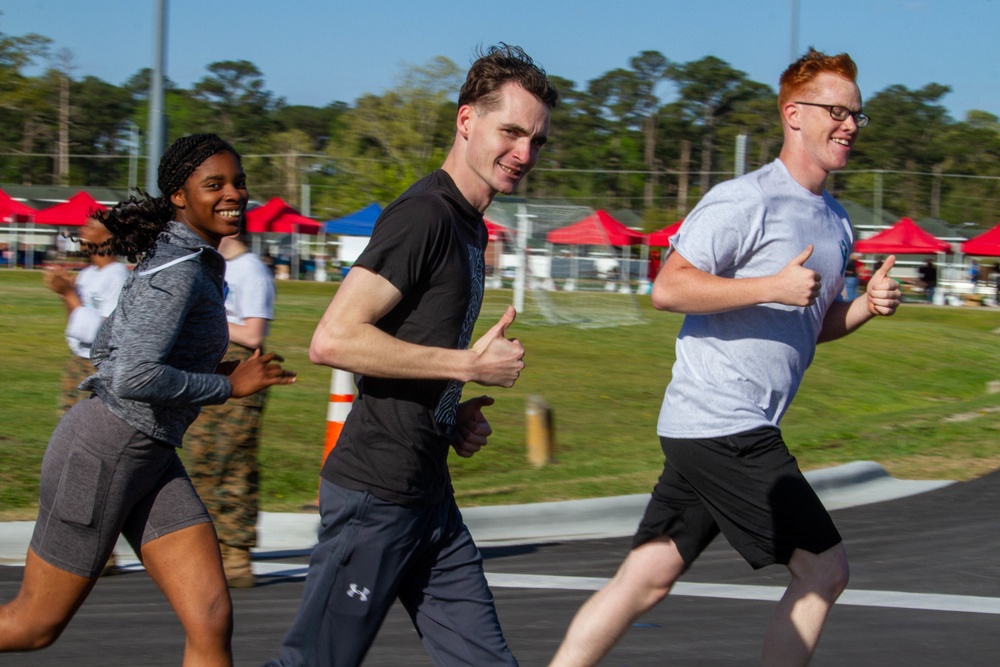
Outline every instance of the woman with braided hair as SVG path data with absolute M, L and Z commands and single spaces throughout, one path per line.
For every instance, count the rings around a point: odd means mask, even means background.
M 231 665 L 232 610 L 214 528 L 176 453 L 185 431 L 201 407 L 249 395 L 271 385 L 294 383 L 294 373 L 281 368 L 277 355 L 257 353 L 243 363 L 219 365 L 229 340 L 224 305 L 224 259 L 216 252 L 221 239 L 238 232 L 248 199 L 245 176 L 236 150 L 213 134 L 184 136 L 169 148 L 159 164 L 158 184 L 163 196 L 130 198 L 109 211 L 96 214 L 112 236 L 97 250 L 139 261 L 122 290 L 118 306 L 101 327 L 90 354 L 97 371 L 80 386 L 93 395 L 73 406 L 54 430 L 42 464 L 38 518 L 27 556 L 22 585 L 16 599 L 0 607 L 0 651 L 25 651 L 45 647 L 56 640 L 93 587 L 120 534 L 125 536 L 176 612 L 186 634 L 184 665 Z

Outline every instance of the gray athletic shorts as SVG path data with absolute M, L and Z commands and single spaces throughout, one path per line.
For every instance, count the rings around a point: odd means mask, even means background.
M 166 534 L 212 520 L 193 487 L 174 448 L 141 433 L 110 412 L 99 398 L 92 397 L 75 404 L 54 429 L 43 460 L 40 484 L 39 512 L 30 546 L 37 555 L 50 564 L 71 573 L 90 578 L 98 576 L 122 533 L 134 549 Z
M 796 548 L 819 554 L 841 542 L 841 537 L 826 509 L 803 475 L 776 428 L 764 427 L 729 436 L 706 439 L 685 439 L 659 438 L 667 461 L 633 541 L 633 548 L 661 536 L 669 536 L 674 542 L 688 567 L 721 530 L 731 545 L 756 569 L 775 564 L 787 564 Z

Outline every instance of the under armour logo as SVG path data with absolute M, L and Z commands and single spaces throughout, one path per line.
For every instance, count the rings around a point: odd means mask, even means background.
M 371 592 L 368 588 L 364 587 L 360 590 L 358 589 L 358 585 L 354 583 L 350 584 L 350 589 L 347 593 L 347 596 L 353 598 L 356 594 L 361 602 L 367 602 L 369 596 Z

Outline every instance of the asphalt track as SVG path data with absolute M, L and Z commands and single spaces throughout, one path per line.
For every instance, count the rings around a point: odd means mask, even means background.
M 851 584 L 832 612 L 813 665 L 905 666 L 1000 665 L 1000 470 L 973 481 L 942 486 L 932 484 L 893 493 L 863 497 L 865 484 L 819 492 L 833 514 L 851 555 Z M 641 497 L 620 499 L 619 515 L 606 514 L 608 503 L 556 504 L 533 519 L 524 514 L 506 519 L 522 536 L 513 537 L 496 527 L 504 522 L 501 510 L 466 511 L 466 518 L 481 547 L 506 636 L 522 666 L 547 665 L 576 609 L 613 573 L 628 549 L 631 517 Z M 638 621 L 603 664 L 610 665 L 755 665 L 769 613 L 788 580 L 783 567 L 753 571 L 722 541 L 717 539 L 663 603 Z M 184 636 L 168 605 L 142 570 L 134 565 L 126 573 L 102 579 L 58 643 L 40 652 L 0 656 L 0 665 L 35 666 L 151 666 L 180 664 Z M 235 610 L 234 650 L 237 665 L 258 665 L 275 654 L 301 596 L 308 548 L 277 548 L 256 553 L 255 569 L 264 575 L 258 588 L 232 591 Z M 379 666 L 431 665 L 406 615 L 397 605 L 390 614 L 364 664 Z M 20 584 L 21 566 L 0 567 L 0 600 L 10 600 Z M 0 526 L 0 537 L 10 547 L 14 539 Z M 592 526 L 590 538 L 574 526 Z

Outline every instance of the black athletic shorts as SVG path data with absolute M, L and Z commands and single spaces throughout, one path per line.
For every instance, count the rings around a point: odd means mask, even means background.
M 773 564 L 787 564 L 796 547 L 818 554 L 842 542 L 829 514 L 799 469 L 776 427 L 763 427 L 730 436 L 705 439 L 685 439 L 659 438 L 666 458 L 664 468 L 633 541 L 633 548 L 659 537 L 668 535 L 674 542 L 688 567 L 720 531 L 755 570 Z

